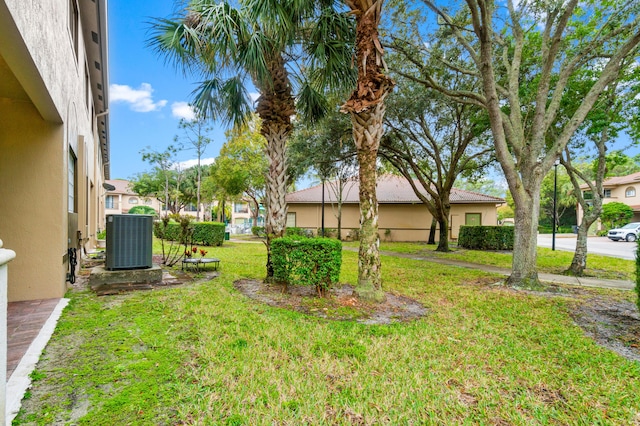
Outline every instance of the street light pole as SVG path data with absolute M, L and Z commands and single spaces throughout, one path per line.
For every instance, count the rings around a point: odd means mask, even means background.
M 323 177 L 322 180 L 322 197 L 321 226 L 321 235 L 324 239 L 325 235 L 325 213 L 324 209 L 325 205 L 325 181 Z
M 557 199 L 557 168 L 559 164 L 559 160 L 557 158 L 554 164 L 554 181 L 553 204 L 553 212 L 552 235 L 552 250 L 555 251 L 556 226 L 557 218 L 557 205 L 556 207 Z

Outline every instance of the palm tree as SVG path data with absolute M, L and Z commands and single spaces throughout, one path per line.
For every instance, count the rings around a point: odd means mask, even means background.
M 351 115 L 354 141 L 356 146 L 359 165 L 360 193 L 359 192 L 361 220 L 359 258 L 359 273 L 356 293 L 362 298 L 377 301 L 385 299 L 381 284 L 378 225 L 378 206 L 376 194 L 376 161 L 381 138 L 383 133 L 383 120 L 385 109 L 384 100 L 394 87 L 394 82 L 382 72 L 384 68 L 383 50 L 377 34 L 381 16 L 383 0 L 344 0 L 356 18 L 356 51 L 355 60 L 358 70 L 356 88 L 341 110 Z
M 267 280 L 273 276 L 270 253 L 271 240 L 285 234 L 287 207 L 285 202 L 287 170 L 285 146 L 293 128 L 291 119 L 299 106 L 303 115 L 321 114 L 325 109 L 321 89 L 326 86 L 352 81 L 350 71 L 343 66 L 349 63 L 350 53 L 343 42 L 353 38 L 353 30 L 347 15 L 338 13 L 334 7 L 335 0 L 314 1 L 304 0 L 255 0 L 233 1 L 191 0 L 176 17 L 169 19 L 154 19 L 150 45 L 169 60 L 185 71 L 201 75 L 204 79 L 195 93 L 194 105 L 203 115 L 238 125 L 250 118 L 251 106 L 249 91 L 253 85 L 258 92 L 256 111 L 262 121 L 261 133 L 267 141 L 265 152 L 269 163 L 266 188 Z M 297 88 L 297 100 L 293 95 Z

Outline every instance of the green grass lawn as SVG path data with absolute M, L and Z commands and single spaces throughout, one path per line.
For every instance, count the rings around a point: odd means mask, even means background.
M 512 265 L 512 254 L 508 252 L 498 252 L 462 249 L 457 247 L 455 243 L 451 244 L 452 251 L 448 253 L 435 252 L 437 245 L 428 245 L 424 243 L 381 242 L 381 250 L 407 254 L 430 256 L 436 256 L 441 258 L 459 260 L 467 262 L 501 267 L 510 269 Z M 587 268 L 584 275 L 610 279 L 635 280 L 635 262 L 631 260 L 626 260 L 612 257 L 593 254 L 589 254 L 587 258 Z M 573 253 L 559 250 L 554 251 L 548 248 L 538 248 L 538 272 L 563 274 L 571 264 Z M 359 242 L 348 242 L 345 246 L 357 247 Z
M 266 251 L 263 244 L 225 242 L 222 247 L 209 248 L 208 256 L 221 258 L 221 276 L 208 282 L 167 289 L 100 298 L 89 292 L 70 292 L 71 301 L 34 375 L 34 386 L 15 424 L 142 425 L 188 424 L 217 425 L 488 424 L 634 424 L 640 421 L 640 365 L 599 347 L 576 326 L 568 314 L 570 302 L 562 298 L 550 298 L 473 284 L 487 273 L 388 256 L 382 256 L 385 289 L 418 299 L 427 307 L 429 315 L 415 322 L 376 326 L 326 320 L 253 302 L 234 289 L 233 282 L 240 278 L 263 278 Z M 357 253 L 344 252 L 341 281 L 353 283 L 357 276 Z

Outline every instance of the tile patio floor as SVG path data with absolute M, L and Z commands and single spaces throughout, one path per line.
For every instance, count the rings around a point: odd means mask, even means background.
M 29 347 L 38 334 L 60 300 L 56 298 L 54 299 L 49 299 L 18 302 L 8 302 L 7 317 L 7 381 L 9 379 Z

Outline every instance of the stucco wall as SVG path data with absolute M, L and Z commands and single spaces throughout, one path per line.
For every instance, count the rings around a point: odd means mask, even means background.
M 603 199 L 603 204 L 614 202 L 620 202 L 632 206 L 640 206 L 640 182 L 638 183 L 624 184 L 617 187 L 608 187 L 604 189 L 611 189 L 611 196 Z M 582 207 L 578 204 L 577 207 L 577 224 L 581 222 L 583 215 Z M 628 222 L 640 222 L 640 212 L 634 212 L 634 216 Z M 635 189 L 635 196 L 629 197 L 626 196 L 626 192 L 629 187 Z M 596 226 L 597 230 L 601 228 L 599 221 Z
M 5 0 L 6 6 L 17 28 L 21 42 L 15 46 L 25 45 L 31 60 L 34 64 L 38 71 L 40 82 L 36 82 L 29 75 L 31 81 L 25 81 L 27 75 L 18 75 L 19 79 L 38 108 L 48 121 L 53 119 L 41 109 L 39 98 L 45 93 L 34 93 L 31 88 L 36 87 L 41 83 L 46 87 L 46 95 L 54 104 L 61 122 L 66 116 L 68 93 L 70 89 L 75 86 L 80 67 L 84 65 L 84 57 L 77 61 L 74 56 L 72 37 L 68 27 L 68 0 L 29 1 L 19 0 Z M 84 46 L 80 40 L 79 52 L 84 52 Z
M 422 204 L 379 204 L 379 230 L 380 238 L 384 240 L 403 241 L 426 241 L 428 237 L 432 216 Z M 457 238 L 460 226 L 464 224 L 466 213 L 481 213 L 482 225 L 497 225 L 497 213 L 495 205 L 479 204 L 467 204 L 465 205 L 453 205 L 451 209 L 450 238 Z M 296 226 L 315 230 L 321 226 L 321 204 L 300 204 L 290 203 L 287 212 L 296 214 Z M 345 204 L 342 208 L 342 237 L 346 238 L 350 229 L 359 229 L 359 206 L 355 204 Z M 325 204 L 325 228 L 337 228 L 336 205 Z
M 62 297 L 66 290 L 67 246 L 78 246 L 76 232 L 68 233 L 68 156 L 70 148 L 77 158 L 75 188 L 75 211 L 78 215 L 78 227 L 84 238 L 92 239 L 96 230 L 99 205 L 96 187 L 102 184 L 102 167 L 98 145 L 94 144 L 98 137 L 92 109 L 87 103 L 93 97 L 87 96 L 86 73 L 87 67 L 80 20 L 78 20 L 78 54 L 76 58 L 69 26 L 69 0 L 30 1 L 6 0 L 0 4 L 0 56 L 4 65 L 1 70 L 3 81 L 0 86 L 0 235 L 6 247 L 16 251 L 16 259 L 11 264 L 8 293 L 10 301 Z
M 8 301 L 25 300 L 32 298 L 46 298 L 61 297 L 65 290 L 65 270 L 63 266 L 63 257 L 66 252 L 66 187 L 61 168 L 64 163 L 64 129 L 62 125 L 43 121 L 33 104 L 25 102 L 15 102 L 1 101 L 0 106 L 0 116 L 4 118 L 0 130 L 0 208 L 0 233 L 6 247 L 16 251 L 16 258 L 11 264 L 8 287 Z

